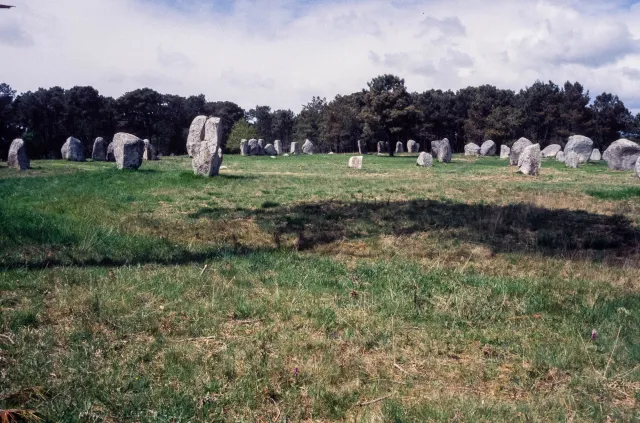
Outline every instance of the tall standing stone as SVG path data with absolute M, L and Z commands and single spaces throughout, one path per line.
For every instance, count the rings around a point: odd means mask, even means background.
M 354 156 L 349 159 L 348 166 L 349 168 L 358 169 L 362 169 L 363 161 L 363 156 Z
M 284 151 L 283 152 L 282 141 L 280 140 L 275 140 L 274 143 L 274 148 L 276 152 L 277 155 L 282 155 Z
M 21 170 L 25 170 L 30 169 L 30 161 L 27 154 L 26 149 L 25 142 L 21 139 L 16 139 L 11 143 L 10 147 L 7 160 L 7 165 L 12 168 L 15 168 Z
M 549 158 L 556 157 L 556 156 L 562 149 L 561 145 L 555 144 L 551 144 L 544 148 L 541 152 L 542 157 L 545 158 Z
M 107 146 L 106 142 L 101 136 L 95 139 L 92 152 L 92 161 L 107 161 Z
M 491 140 L 486 140 L 481 146 L 480 151 L 480 155 L 485 156 L 493 156 L 496 154 L 497 150 L 497 146 L 495 142 Z
M 200 115 L 196 117 L 193 121 L 190 127 L 187 142 L 187 151 L 189 156 L 193 157 L 192 149 L 194 145 L 198 145 L 204 138 L 205 124 L 207 120 L 207 116 Z
M 192 160 L 192 166 L 195 174 L 211 177 L 218 175 L 223 161 L 223 153 L 225 145 L 222 141 L 222 130 L 221 119 L 217 117 L 211 117 L 206 120 L 205 124 L 204 139 L 200 142 L 196 152 L 194 151 L 194 156 Z
M 578 168 L 579 164 L 581 163 L 580 158 L 580 157 L 575 151 L 571 151 L 567 154 L 566 154 L 564 162 L 565 162 L 565 166 L 571 168 Z
M 402 142 L 397 142 L 395 150 L 395 154 L 399 154 L 404 153 L 404 147 Z
M 476 156 L 479 154 L 481 147 L 474 143 L 470 143 L 465 145 L 464 150 L 464 155 L 467 156 Z
M 81 141 L 73 137 L 69 137 L 64 144 L 61 150 L 63 160 L 82 162 L 86 161 L 85 160 L 84 147 Z
M 113 141 L 114 147 L 114 153 L 116 164 L 118 169 L 125 169 L 136 170 L 142 165 L 144 150 L 144 141 L 134 135 L 126 133 L 117 133 L 114 137 Z
M 632 170 L 634 167 L 637 160 L 640 155 L 640 145 L 627 139 L 621 139 L 612 143 L 606 152 L 606 159 L 610 170 Z
M 432 155 L 426 152 L 421 152 L 417 160 L 417 166 L 426 167 L 432 167 L 433 165 L 433 159 Z
M 366 141 L 362 140 L 358 140 L 357 145 L 358 143 L 358 150 L 359 154 L 363 154 L 361 155 L 367 154 L 367 145 Z
M 570 152 L 575 152 L 579 157 L 580 163 L 588 162 L 593 150 L 593 141 L 589 138 L 585 136 L 579 135 L 573 135 L 575 136 L 570 136 L 564 150 L 565 156 L 567 159 Z
M 315 153 L 315 147 L 313 143 L 308 139 L 306 139 L 302 147 L 302 151 L 304 154 L 311 155 Z
M 144 141 L 143 139 L 144 145 L 143 160 L 146 160 L 155 161 L 159 160 L 157 152 L 155 148 L 150 142 L 148 139 L 145 139 Z
M 415 153 L 419 152 L 419 144 L 414 140 L 409 140 L 407 143 L 407 152 L 410 153 Z
M 449 139 L 445 138 L 439 142 L 438 147 L 437 158 L 440 163 L 447 163 L 451 162 L 452 158 L 452 151 Z
M 532 144 L 534 145 L 527 146 L 522 152 L 519 157 L 519 171 L 524 174 L 533 176 L 538 175 L 540 170 L 541 164 L 541 153 L 539 144 Z
M 293 155 L 300 155 L 301 153 L 300 146 L 298 142 L 292 142 L 290 148 L 290 154 Z
M 247 156 L 248 154 L 248 146 L 247 141 L 246 139 L 242 139 L 240 143 L 240 152 L 241 156 Z
M 591 161 L 596 162 L 601 160 L 602 158 L 602 156 L 599 149 L 593 149 L 592 153 L 589 159 L 589 161 Z
M 514 166 L 518 165 L 519 159 L 525 148 L 533 145 L 531 141 L 523 137 L 514 143 L 511 149 L 510 154 L 510 165 Z
M 501 159 L 509 159 L 510 157 L 510 151 L 511 151 L 510 147 L 509 147 L 505 145 L 501 145 L 500 156 Z

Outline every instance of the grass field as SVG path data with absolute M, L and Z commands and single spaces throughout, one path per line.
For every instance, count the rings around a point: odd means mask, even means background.
M 227 156 L 221 176 L 209 179 L 193 176 L 188 158 L 165 158 L 159 162 L 146 162 L 138 172 L 117 171 L 111 163 L 35 161 L 26 173 L 0 166 L 0 409 L 32 410 L 45 421 L 138 422 L 239 421 L 249 422 L 344 421 L 355 422 L 640 421 L 640 180 L 630 172 L 609 172 L 604 163 L 569 169 L 554 161 L 544 162 L 541 177 L 521 176 L 500 159 L 454 157 L 453 163 L 427 169 L 415 167 L 415 157 L 365 157 L 363 171 L 347 169 L 345 155 L 276 158 Z

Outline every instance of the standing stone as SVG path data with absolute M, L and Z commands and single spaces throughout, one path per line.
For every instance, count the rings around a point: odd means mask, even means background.
M 7 162 L 8 167 L 15 168 L 21 170 L 25 170 L 30 169 L 30 161 L 27 154 L 26 149 L 25 142 L 21 139 L 16 139 L 11 143 L 8 155 Z
M 258 139 L 258 145 L 264 149 L 265 144 L 264 139 Z
M 419 145 L 416 141 L 412 140 L 409 140 L 407 143 L 407 152 L 410 153 L 415 153 L 419 152 Z
M 209 117 L 205 124 L 204 139 L 197 148 L 192 161 L 192 166 L 195 174 L 210 177 L 218 175 L 223 161 L 223 151 L 225 146 L 222 140 L 222 130 L 221 119 L 217 117 Z
M 501 145 L 500 156 L 501 159 L 509 159 L 510 157 L 510 147 L 509 147 L 505 145 Z
M 470 144 L 466 144 L 464 148 L 464 152 L 465 156 L 477 156 L 480 152 L 481 147 L 474 143 L 468 143 Z
M 519 167 L 519 171 L 524 174 L 533 176 L 538 175 L 541 165 L 541 153 L 539 144 L 536 144 L 525 147 L 519 157 L 520 163 Z
M 568 160 L 568 154 L 571 152 L 575 152 L 578 154 L 580 163 L 584 163 L 588 161 L 593 151 L 593 142 L 590 138 L 580 135 L 573 135 L 575 136 L 570 136 L 564 150 L 565 156 Z
M 601 160 L 602 158 L 602 156 L 599 149 L 593 149 L 592 153 L 589 159 L 589 161 L 591 161 L 596 162 Z
M 61 151 L 63 160 L 71 161 L 84 162 L 85 160 L 84 148 L 81 142 L 77 139 L 73 137 L 69 137 L 62 147 Z
M 275 140 L 274 144 L 274 148 L 275 150 L 277 155 L 279 155 L 283 154 L 282 141 L 280 140 Z
M 267 144 L 264 149 L 265 154 L 269 156 L 275 156 L 278 154 L 273 144 Z
M 402 142 L 397 142 L 395 150 L 395 154 L 399 154 L 404 153 L 404 147 Z
M 609 169 L 614 170 L 632 170 L 634 167 L 637 160 L 640 155 L 640 145 L 627 139 L 621 139 L 612 143 L 607 150 L 607 161 Z
M 544 148 L 541 152 L 541 154 L 543 158 L 547 158 L 556 157 L 556 156 L 562 149 L 561 145 L 555 144 L 551 144 Z
M 379 141 L 377 144 L 377 150 L 378 154 L 384 154 L 386 151 L 386 146 L 384 141 Z
M 451 162 L 452 158 L 452 151 L 449 140 L 445 138 L 439 142 L 438 147 L 437 158 L 440 163 L 447 163 Z
M 363 156 L 354 156 L 349 159 L 348 166 L 349 168 L 358 169 L 362 169 L 363 161 Z
M 578 168 L 579 164 L 581 163 L 580 160 L 580 156 L 574 151 L 570 151 L 565 157 L 565 166 L 571 168 Z
M 367 145 L 366 141 L 362 140 L 358 140 L 358 150 L 359 154 L 367 154 Z
M 262 146 L 260 145 L 259 140 L 254 139 L 250 139 L 248 142 L 247 153 L 248 156 L 260 156 L 264 155 L 264 150 Z
M 510 165 L 514 166 L 518 165 L 519 159 L 525 148 L 533 145 L 531 141 L 523 137 L 514 143 L 511 149 L 510 154 Z
M 480 155 L 485 156 L 493 156 L 496 154 L 497 150 L 497 146 L 495 142 L 491 140 L 487 140 L 481 145 L 480 150 Z
M 437 140 L 431 142 L 431 151 L 432 155 L 437 157 L 437 152 L 439 148 L 440 144 L 441 141 Z
M 559 151 L 556 155 L 556 160 L 559 162 L 565 162 L 565 155 L 563 151 Z
M 428 167 L 432 167 L 433 165 L 433 159 L 432 155 L 426 152 L 421 152 L 417 160 L 417 166 Z
M 148 139 L 144 139 L 146 140 L 143 140 L 144 144 L 144 148 L 143 159 L 144 160 L 156 161 L 159 160 L 157 152 L 155 148 L 150 142 Z
M 248 148 L 247 141 L 246 139 L 242 139 L 240 143 L 240 152 L 241 156 L 247 156 L 248 154 Z
M 110 162 L 115 162 L 114 145 L 114 143 L 112 142 L 108 144 L 107 149 L 107 155 L 106 153 L 107 161 Z
M 190 127 L 187 142 L 187 151 L 189 156 L 193 157 L 192 147 L 199 144 L 204 138 L 205 124 L 207 120 L 207 116 L 200 115 L 196 117 L 193 121 Z
M 107 145 L 105 141 L 101 136 L 95 139 L 92 152 L 92 161 L 107 161 Z
M 145 147 L 144 141 L 131 134 L 125 133 L 117 133 L 114 137 L 113 141 L 114 147 L 114 153 L 116 164 L 118 169 L 125 169 L 136 170 L 141 166 Z
M 640 155 L 636 161 L 635 167 L 635 171 L 636 175 L 640 178 Z
M 293 155 L 300 155 L 301 153 L 300 146 L 298 142 L 292 142 L 290 148 L 290 154 Z
M 313 143 L 308 139 L 306 139 L 302 147 L 302 152 L 305 154 L 310 155 L 314 154 L 315 151 L 315 147 Z

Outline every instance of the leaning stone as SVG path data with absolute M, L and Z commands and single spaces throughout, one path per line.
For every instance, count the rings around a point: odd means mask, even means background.
M 599 149 L 593 149 L 592 153 L 589 159 L 589 161 L 594 161 L 592 162 L 600 161 L 602 158 L 602 156 Z
M 265 154 L 270 156 L 274 156 L 278 154 L 273 144 L 267 144 L 264 149 Z
M 491 140 L 486 140 L 481 146 L 480 151 L 480 155 L 485 156 L 493 156 L 496 154 L 497 150 L 497 146 L 495 142 Z
M 470 144 L 466 144 L 464 148 L 464 152 L 465 156 L 477 156 L 480 152 L 481 147 L 476 144 L 472 143 L 468 143 Z
M 541 153 L 539 144 L 535 144 L 526 147 L 520 155 L 519 159 L 521 158 L 520 162 L 519 171 L 524 174 L 533 176 L 538 175 L 540 170 L 541 164 Z
M 114 137 L 113 141 L 114 147 L 114 153 L 116 164 L 118 169 L 125 169 L 136 170 L 141 166 L 143 158 L 145 144 L 144 141 L 131 134 L 125 133 L 117 133 Z
M 349 159 L 348 166 L 349 168 L 358 169 L 362 169 L 363 161 L 363 156 L 354 156 Z
M 561 151 L 562 151 L 562 147 L 560 145 L 556 144 L 551 144 L 544 148 L 541 152 L 541 154 L 543 158 L 549 158 L 556 157 L 557 153 Z
M 105 141 L 101 136 L 95 139 L 92 152 L 92 161 L 107 161 L 107 145 Z
M 143 160 L 157 161 L 159 158 L 157 152 L 155 148 L 150 142 L 148 139 L 144 139 L 146 140 L 143 140 L 144 144 L 144 147 Z
M 194 145 L 198 145 L 204 138 L 205 124 L 207 120 L 207 116 L 200 115 L 196 117 L 192 122 L 189 131 L 187 142 L 187 152 L 190 157 L 193 157 L 192 149 Z
M 593 142 L 590 138 L 580 135 L 573 135 L 575 136 L 570 136 L 564 150 L 565 155 L 568 159 L 568 154 L 571 152 L 575 152 L 578 154 L 580 163 L 584 163 L 588 161 L 592 153 L 593 149 Z
M 302 147 L 302 152 L 305 154 L 310 155 L 314 154 L 315 151 L 315 147 L 313 143 L 308 139 L 306 139 Z
M 440 163 L 447 163 L 451 162 L 452 158 L 452 151 L 449 140 L 445 138 L 439 142 L 438 147 L 437 158 Z
M 403 142 L 397 142 L 395 150 L 395 154 L 400 154 L 404 153 L 404 147 L 402 143 Z
M 634 167 L 637 160 L 640 155 L 640 145 L 627 139 L 621 139 L 612 143 L 610 147 L 607 150 L 606 157 L 609 169 L 614 170 L 632 170 Z
M 301 154 L 300 146 L 298 142 L 292 142 L 290 148 L 290 154 L 293 155 L 297 155 Z
M 359 154 L 367 154 L 367 145 L 366 141 L 362 140 L 358 140 L 358 150 Z
M 277 155 L 281 155 L 283 153 L 282 142 L 281 140 L 275 140 L 274 143 L 274 148 L 276 152 Z
M 514 166 L 518 165 L 520 156 L 523 153 L 524 149 L 532 145 L 533 145 L 531 141 L 523 137 L 514 143 L 510 151 L 510 165 Z
M 407 152 L 410 153 L 415 153 L 419 152 L 419 145 L 416 141 L 412 140 L 409 140 L 407 143 Z
M 107 161 L 110 162 L 115 162 L 114 147 L 114 143 L 112 142 L 108 144 L 107 149 L 107 155 L 106 153 Z
M 27 154 L 26 149 L 25 142 L 21 139 L 16 139 L 11 143 L 8 155 L 7 162 L 8 167 L 17 169 L 21 170 L 25 170 L 30 169 L 30 161 Z
M 581 163 L 580 161 L 580 157 L 575 151 L 571 151 L 565 156 L 565 160 L 564 162 L 566 167 L 573 168 L 578 168 L 579 164 Z
M 565 162 L 565 155 L 563 151 L 559 151 L 556 155 L 556 160 L 559 162 Z
M 417 160 L 417 166 L 428 167 L 432 167 L 433 165 L 433 159 L 432 155 L 426 152 L 421 152 Z
M 77 139 L 73 137 L 69 137 L 62 147 L 61 151 L 63 160 L 71 161 L 84 162 L 85 160 L 84 148 L 81 142 Z
M 210 177 L 218 175 L 222 165 L 224 145 L 222 142 L 222 130 L 221 119 L 217 117 L 209 117 L 205 124 L 205 132 L 204 139 L 200 144 L 192 160 L 192 166 L 196 175 L 201 175 Z

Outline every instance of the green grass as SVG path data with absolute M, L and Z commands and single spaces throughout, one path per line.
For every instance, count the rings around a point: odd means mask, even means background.
M 166 158 L 159 162 L 146 162 L 139 172 L 117 172 L 110 163 L 33 161 L 33 170 L 21 173 L 0 166 L 0 409 L 34 410 L 47 421 L 468 421 L 633 421 L 639 419 L 640 381 L 640 202 L 634 194 L 639 182 L 628 172 L 610 172 L 600 163 L 569 170 L 554 161 L 545 161 L 540 178 L 523 177 L 499 159 L 454 157 L 453 163 L 424 170 L 415 166 L 415 157 L 365 157 L 363 171 L 346 169 L 347 155 L 267 158 L 224 157 L 226 168 L 218 178 L 193 177 L 186 158 Z

